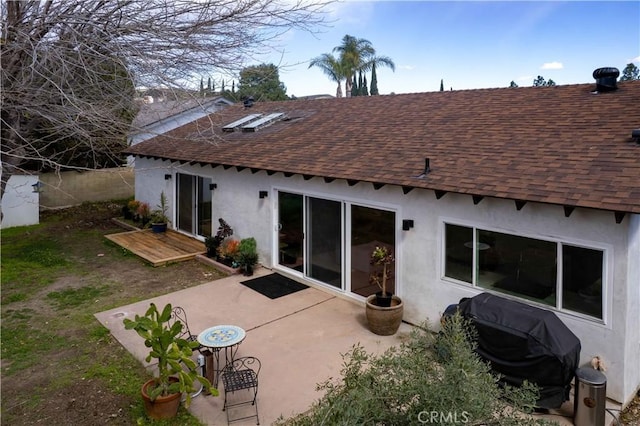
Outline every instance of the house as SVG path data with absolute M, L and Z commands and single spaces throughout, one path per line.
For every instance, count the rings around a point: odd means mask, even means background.
M 607 396 L 619 402 L 629 401 L 640 383 L 640 160 L 640 81 L 615 83 L 611 78 L 593 83 L 561 86 L 487 89 L 264 103 L 236 105 L 129 148 L 128 153 L 136 156 L 136 198 L 155 204 L 162 190 L 171 200 L 174 229 L 201 238 L 215 232 L 221 217 L 234 229 L 234 238 L 256 237 L 262 264 L 358 301 L 377 290 L 368 283 L 369 254 L 377 244 L 391 247 L 395 255 L 394 292 L 405 300 L 405 322 L 437 321 L 446 306 L 487 291 L 551 310 L 582 340 L 581 365 L 586 366 L 596 354 L 607 364 Z
M 140 142 L 164 133 L 175 128 L 210 114 L 220 109 L 233 104 L 233 102 L 221 96 L 200 99 L 191 97 L 184 99 L 176 99 L 166 100 L 166 96 L 155 97 L 147 95 L 141 107 L 132 124 L 132 131 L 129 136 L 129 144 L 134 145 Z M 160 101 L 158 102 L 154 101 L 157 97 Z M 153 92 L 148 92 L 159 94 L 159 91 Z

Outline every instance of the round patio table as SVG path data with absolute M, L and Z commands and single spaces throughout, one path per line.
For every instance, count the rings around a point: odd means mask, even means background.
M 212 355 L 206 358 L 207 366 L 205 370 L 209 373 L 207 377 L 213 385 L 217 388 L 220 373 L 222 370 L 220 363 L 220 353 L 224 348 L 225 356 L 225 364 L 233 361 L 234 357 L 239 345 L 244 339 L 246 335 L 245 330 L 240 327 L 233 325 L 217 325 L 206 329 L 199 334 L 197 338 L 198 342 L 203 346 L 209 349 Z

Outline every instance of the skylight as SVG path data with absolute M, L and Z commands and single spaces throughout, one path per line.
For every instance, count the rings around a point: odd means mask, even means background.
M 242 130 L 248 132 L 254 132 L 261 128 L 265 127 L 271 124 L 284 116 L 284 113 L 272 113 L 268 115 L 250 123 L 242 126 Z
M 225 132 L 232 132 L 244 124 L 248 123 L 262 116 L 262 114 L 257 113 L 255 114 L 251 114 L 235 121 L 224 126 L 223 126 L 222 130 Z

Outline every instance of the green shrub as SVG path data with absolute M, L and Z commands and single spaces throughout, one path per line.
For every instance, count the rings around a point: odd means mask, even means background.
M 280 424 L 297 425 L 408 425 L 427 424 L 450 425 L 461 424 L 514 425 L 542 425 L 551 423 L 541 419 L 534 419 L 530 415 L 537 397 L 537 389 L 529 383 L 518 389 L 499 386 L 497 377 L 491 373 L 490 367 L 478 358 L 474 351 L 474 338 L 470 326 L 457 314 L 444 325 L 441 333 L 433 334 L 425 325 L 414 332 L 409 340 L 398 347 L 392 347 L 381 355 L 368 354 L 358 343 L 344 357 L 344 366 L 339 380 L 328 380 L 317 387 L 325 394 L 307 413 L 288 420 L 280 420 Z

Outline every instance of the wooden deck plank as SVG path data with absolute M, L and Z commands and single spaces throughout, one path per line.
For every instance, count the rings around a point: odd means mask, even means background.
M 203 242 L 196 239 L 172 230 L 168 230 L 164 233 L 155 233 L 150 230 L 139 230 L 107 235 L 105 237 L 116 244 L 128 250 L 152 264 L 154 266 L 161 266 L 171 262 L 175 262 L 193 259 L 196 255 L 206 253 L 206 248 Z

